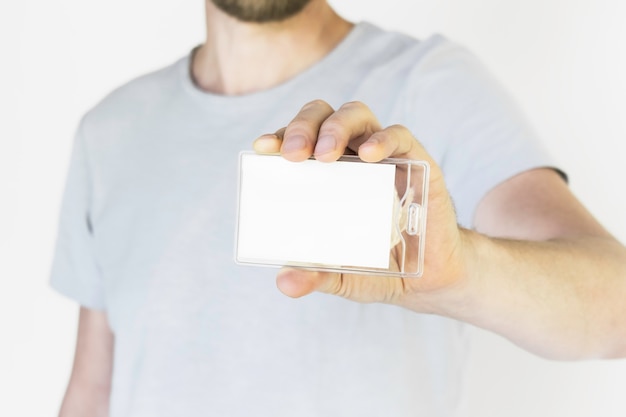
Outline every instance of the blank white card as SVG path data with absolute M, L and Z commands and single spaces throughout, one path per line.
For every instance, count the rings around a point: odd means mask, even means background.
M 395 166 L 391 164 L 381 164 L 339 161 L 332 163 L 324 163 L 312 160 L 295 163 L 278 156 L 268 156 L 244 153 L 241 157 L 237 257 L 242 262 L 277 264 L 295 263 L 318 264 L 337 267 L 344 266 L 388 268 L 389 263 L 395 192 Z

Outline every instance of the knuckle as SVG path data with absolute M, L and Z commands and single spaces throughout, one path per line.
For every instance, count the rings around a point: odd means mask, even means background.
M 355 111 L 369 111 L 369 107 L 362 102 L 358 101 L 351 101 L 344 103 L 340 108 L 340 110 Z
M 398 124 L 394 124 L 384 129 L 385 134 L 389 137 L 389 139 L 401 144 L 412 147 L 415 140 L 413 135 L 411 131 L 406 127 L 402 125 Z
M 390 125 L 386 130 L 392 131 L 393 132 L 402 133 L 406 134 L 407 133 L 411 134 L 409 130 L 404 126 L 399 124 L 392 124 L 394 125 Z
M 325 101 L 321 99 L 316 99 L 307 103 L 302 107 L 302 111 L 307 111 L 313 109 L 322 107 L 323 108 L 331 108 L 331 106 Z

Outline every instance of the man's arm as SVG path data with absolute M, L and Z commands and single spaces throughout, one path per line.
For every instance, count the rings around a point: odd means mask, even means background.
M 556 359 L 609 358 L 626 356 L 626 250 L 591 215 L 573 195 L 561 177 L 551 169 L 539 169 L 523 173 L 504 182 L 489 192 L 479 205 L 475 219 L 476 232 L 463 230 L 472 250 L 467 252 L 468 275 L 465 287 L 451 298 L 443 297 L 441 301 L 446 314 L 496 332 L 508 338 L 525 349 L 545 357 Z
M 431 166 L 424 274 L 420 279 L 382 279 L 378 277 L 284 269 L 277 275 L 277 285 L 287 296 L 298 297 L 316 291 L 339 295 L 358 302 L 384 302 L 409 308 L 417 312 L 438 314 L 467 322 L 497 332 L 530 351 L 548 358 L 563 359 L 626 357 L 626 248 L 609 235 L 576 199 L 556 173 L 546 169 L 529 171 L 500 184 L 485 197 L 477 211 L 475 232 L 458 227 L 452 202 L 439 167 L 407 129 L 401 126 L 382 128 L 370 110 L 361 103 L 347 103 L 336 111 L 324 102 L 316 101 L 304 106 L 289 125 L 273 134 L 261 136 L 253 145 L 259 153 L 280 153 L 290 161 L 302 161 L 313 155 L 316 159 L 327 162 L 336 161 L 348 148 L 366 162 L 376 162 L 388 157 L 427 160 Z
M 90 416 L 97 417 L 105 417 L 109 415 L 109 403 L 113 357 L 113 346 L 114 338 L 104 312 L 81 307 L 80 309 L 76 349 L 73 367 L 70 379 L 58 417 Z

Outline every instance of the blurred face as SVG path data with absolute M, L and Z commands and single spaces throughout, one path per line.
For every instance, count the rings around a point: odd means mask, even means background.
M 288 18 L 300 12 L 311 0 L 211 0 L 217 7 L 229 15 L 241 21 L 257 23 L 272 22 L 277 22 Z

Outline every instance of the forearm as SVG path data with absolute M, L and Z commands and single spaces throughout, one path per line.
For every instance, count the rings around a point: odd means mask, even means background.
M 498 333 L 524 348 L 544 357 L 567 360 L 599 357 L 608 358 L 626 355 L 626 249 L 612 238 L 600 237 L 571 238 L 539 242 L 495 239 L 470 231 L 463 231 L 467 247 L 467 276 L 458 287 L 448 292 L 438 305 L 443 310 L 437 312 Z
M 109 417 L 109 407 L 110 387 L 73 379 L 69 384 L 60 409 L 59 417 L 78 417 L 82 416 L 105 417 Z
M 59 413 L 59 417 L 89 416 L 100 417 L 108 417 L 112 374 L 114 337 L 107 320 L 105 312 L 81 307 L 80 309 L 77 341 L 73 367 L 69 383 Z

